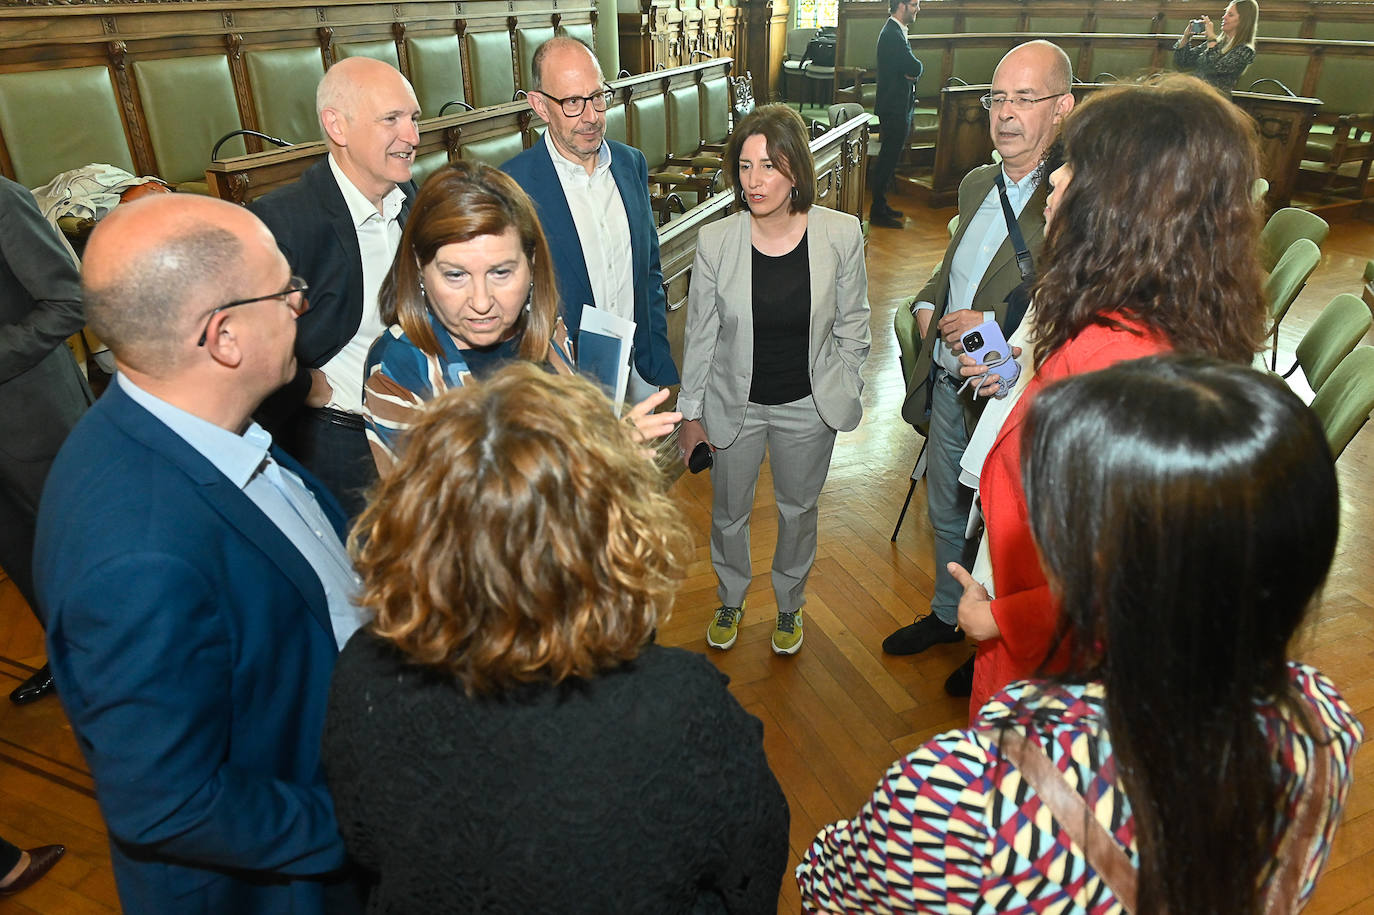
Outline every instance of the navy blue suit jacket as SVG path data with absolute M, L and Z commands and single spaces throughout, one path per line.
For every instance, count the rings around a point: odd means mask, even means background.
M 57 457 L 44 490 L 36 543 L 35 574 L 53 674 L 67 714 L 90 766 L 109 833 L 114 871 L 123 908 L 128 913 L 325 913 L 329 878 L 311 879 L 341 869 L 346 858 L 320 761 L 320 743 L 336 649 L 322 584 L 305 558 L 249 498 L 199 453 L 114 384 L 76 426 Z M 274 449 L 274 459 L 302 476 L 340 531 L 344 514 L 332 497 L 286 455 Z
M 676 384 L 679 378 L 666 333 L 666 296 L 663 286 L 658 237 L 649 201 L 646 159 L 639 150 L 608 139 L 611 153 L 611 171 L 626 211 L 631 238 L 634 291 L 634 364 L 642 379 L 658 386 Z M 572 215 L 549 153 L 546 136 L 501 166 L 532 197 L 552 252 L 562 312 L 571 337 L 575 343 L 583 305 L 594 304 L 589 275 Z

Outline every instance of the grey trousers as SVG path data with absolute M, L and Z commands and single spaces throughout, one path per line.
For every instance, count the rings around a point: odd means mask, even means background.
M 940 620 L 952 626 L 957 620 L 957 609 L 964 590 L 945 569 L 948 562 L 957 562 L 968 568 L 972 558 L 971 542 L 965 538 L 973 491 L 959 483 L 959 462 L 968 443 L 969 435 L 963 399 L 957 392 L 958 385 L 944 371 L 938 371 L 932 393 L 932 409 L 927 448 L 927 500 L 935 547 L 934 593 L 930 608 Z
M 713 489 L 711 557 L 719 582 L 718 596 L 723 606 L 741 606 L 752 578 L 749 525 L 756 487 L 765 450 L 769 454 L 779 526 L 772 568 L 772 582 L 779 611 L 795 611 L 802 606 L 807 578 L 815 559 L 817 544 L 818 500 L 828 472 L 836 434 L 820 417 L 810 395 L 800 400 L 781 405 L 748 404 L 741 433 L 730 446 L 716 451 L 711 472 Z

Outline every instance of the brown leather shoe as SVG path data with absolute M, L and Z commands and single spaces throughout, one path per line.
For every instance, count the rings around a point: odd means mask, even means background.
M 65 847 L 61 845 L 48 845 L 27 850 L 31 860 L 28 867 L 8 885 L 0 888 L 0 896 L 15 895 L 31 886 L 44 876 L 65 853 Z

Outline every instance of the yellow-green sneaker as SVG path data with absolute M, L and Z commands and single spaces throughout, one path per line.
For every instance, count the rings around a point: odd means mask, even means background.
M 715 612 L 714 618 L 708 627 L 706 638 L 709 646 L 723 650 L 731 648 L 737 639 L 739 632 L 739 626 L 742 618 L 744 603 L 737 607 L 720 606 Z
M 802 645 L 803 637 L 801 610 L 792 611 L 778 611 L 777 620 L 771 641 L 773 651 L 780 655 L 791 655 L 796 653 Z

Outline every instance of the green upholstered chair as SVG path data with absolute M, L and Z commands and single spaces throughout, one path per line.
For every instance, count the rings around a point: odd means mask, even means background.
M 650 174 L 660 169 L 668 158 L 666 112 L 665 99 L 661 94 L 632 99 L 628 104 L 629 112 L 630 144 L 644 153 Z
M 626 107 L 620 104 L 614 104 L 605 112 L 606 128 L 606 137 L 622 143 L 629 143 Z
M 134 166 L 109 69 L 99 66 L 0 74 L 0 126 L 18 182 L 32 188 L 47 184 L 56 174 L 94 163 L 106 163 L 133 173 Z
M 511 102 L 516 88 L 511 56 L 510 35 L 506 30 L 485 32 L 468 32 L 465 37 L 467 57 L 471 79 L 472 97 L 468 101 L 478 108 Z
M 209 193 L 204 174 L 215 143 L 223 136 L 242 127 L 227 58 L 222 54 L 134 61 L 132 67 L 160 177 L 182 190 Z M 235 137 L 221 146 L 220 155 L 226 157 L 242 155 L 246 152 L 242 137 Z
M 466 101 L 464 93 L 460 43 L 456 34 L 407 38 L 407 52 L 416 96 L 425 117 L 436 117 L 444 105 L 451 101 Z
M 1323 102 L 1307 141 L 1303 158 L 1322 176 L 1319 190 L 1324 196 L 1333 193 L 1338 177 L 1342 185 L 1350 184 L 1355 199 L 1362 199 L 1374 159 L 1374 87 L 1374 55 L 1351 57 L 1328 54 L 1323 60 L 1319 79 L 1312 94 Z
M 956 48 L 953 52 L 952 76 L 972 85 L 991 83 L 994 69 L 1009 48 L 969 48 Z M 922 94 L 921 83 L 925 82 L 925 73 L 917 84 L 918 99 Z M 939 65 L 934 62 L 930 69 L 935 71 L 938 80 Z
M 1338 458 L 1374 410 L 1374 347 L 1362 346 L 1347 355 L 1330 375 L 1311 403 L 1311 407 L 1320 419 L 1334 458 Z
M 510 133 L 490 137 L 459 145 L 459 156 L 462 160 L 480 162 L 498 168 L 523 150 L 524 146 L 521 134 L 518 129 Z
M 264 132 L 292 143 L 315 141 L 323 137 L 315 107 L 315 91 L 324 72 L 323 58 L 317 47 L 273 49 L 249 52 L 244 55 L 259 127 Z
M 1298 238 L 1307 238 L 1320 247 L 1329 233 L 1329 225 L 1324 219 L 1308 211 L 1291 207 L 1278 209 L 1269 219 L 1260 234 L 1260 258 L 1262 268 L 1268 272 L 1274 270 L 1279 259 Z
M 596 46 L 594 29 L 590 23 L 576 23 L 559 27 L 562 33 L 581 41 L 589 47 L 595 50 Z
M 1297 238 L 1280 258 L 1265 284 L 1264 291 L 1271 321 L 1270 334 L 1273 338 L 1270 369 L 1276 369 L 1279 326 L 1292 304 L 1304 287 L 1307 280 L 1320 261 L 1320 248 L 1308 238 Z
M 802 59 L 811 39 L 820 31 L 814 28 L 799 28 L 788 31 L 785 38 L 785 52 L 781 67 L 781 96 L 784 100 L 799 101 L 803 96 L 802 91 L 804 84 L 804 71 L 811 63 Z
M 1092 58 L 1093 82 L 1105 82 L 1126 80 L 1152 72 L 1151 59 L 1154 49 L 1146 47 L 1129 48 L 1095 47 Z M 1108 79 L 1107 74 L 1115 79 Z
M 340 60 L 351 57 L 367 57 L 385 62 L 399 70 L 400 66 L 398 52 L 394 41 L 386 40 L 365 42 L 343 43 L 335 45 L 336 58 Z
M 528 91 L 533 85 L 532 61 L 535 53 L 542 44 L 555 36 L 555 28 L 551 27 L 519 27 L 515 31 L 519 79 L 519 87 Z
M 1360 298 L 1350 293 L 1341 293 L 1332 299 L 1304 335 L 1296 349 L 1294 365 L 1284 375 L 1285 379 L 1301 367 L 1308 384 L 1315 393 L 1319 391 L 1337 365 L 1355 348 L 1374 322 L 1369 309 Z
M 448 155 L 445 150 L 437 151 L 417 156 L 412 166 L 412 179 L 419 188 L 433 173 L 448 164 Z
M 646 156 L 649 175 L 651 205 L 658 216 L 660 225 L 691 208 L 687 198 L 694 198 L 688 189 L 700 191 L 699 178 L 691 174 L 681 160 L 674 160 L 668 153 L 666 98 L 662 94 L 632 99 L 629 105 L 630 143 Z M 676 191 L 683 186 L 686 197 Z
M 700 102 L 700 133 L 704 146 L 720 151 L 729 138 L 730 126 L 730 90 L 728 76 L 723 75 L 704 80 L 699 84 Z

